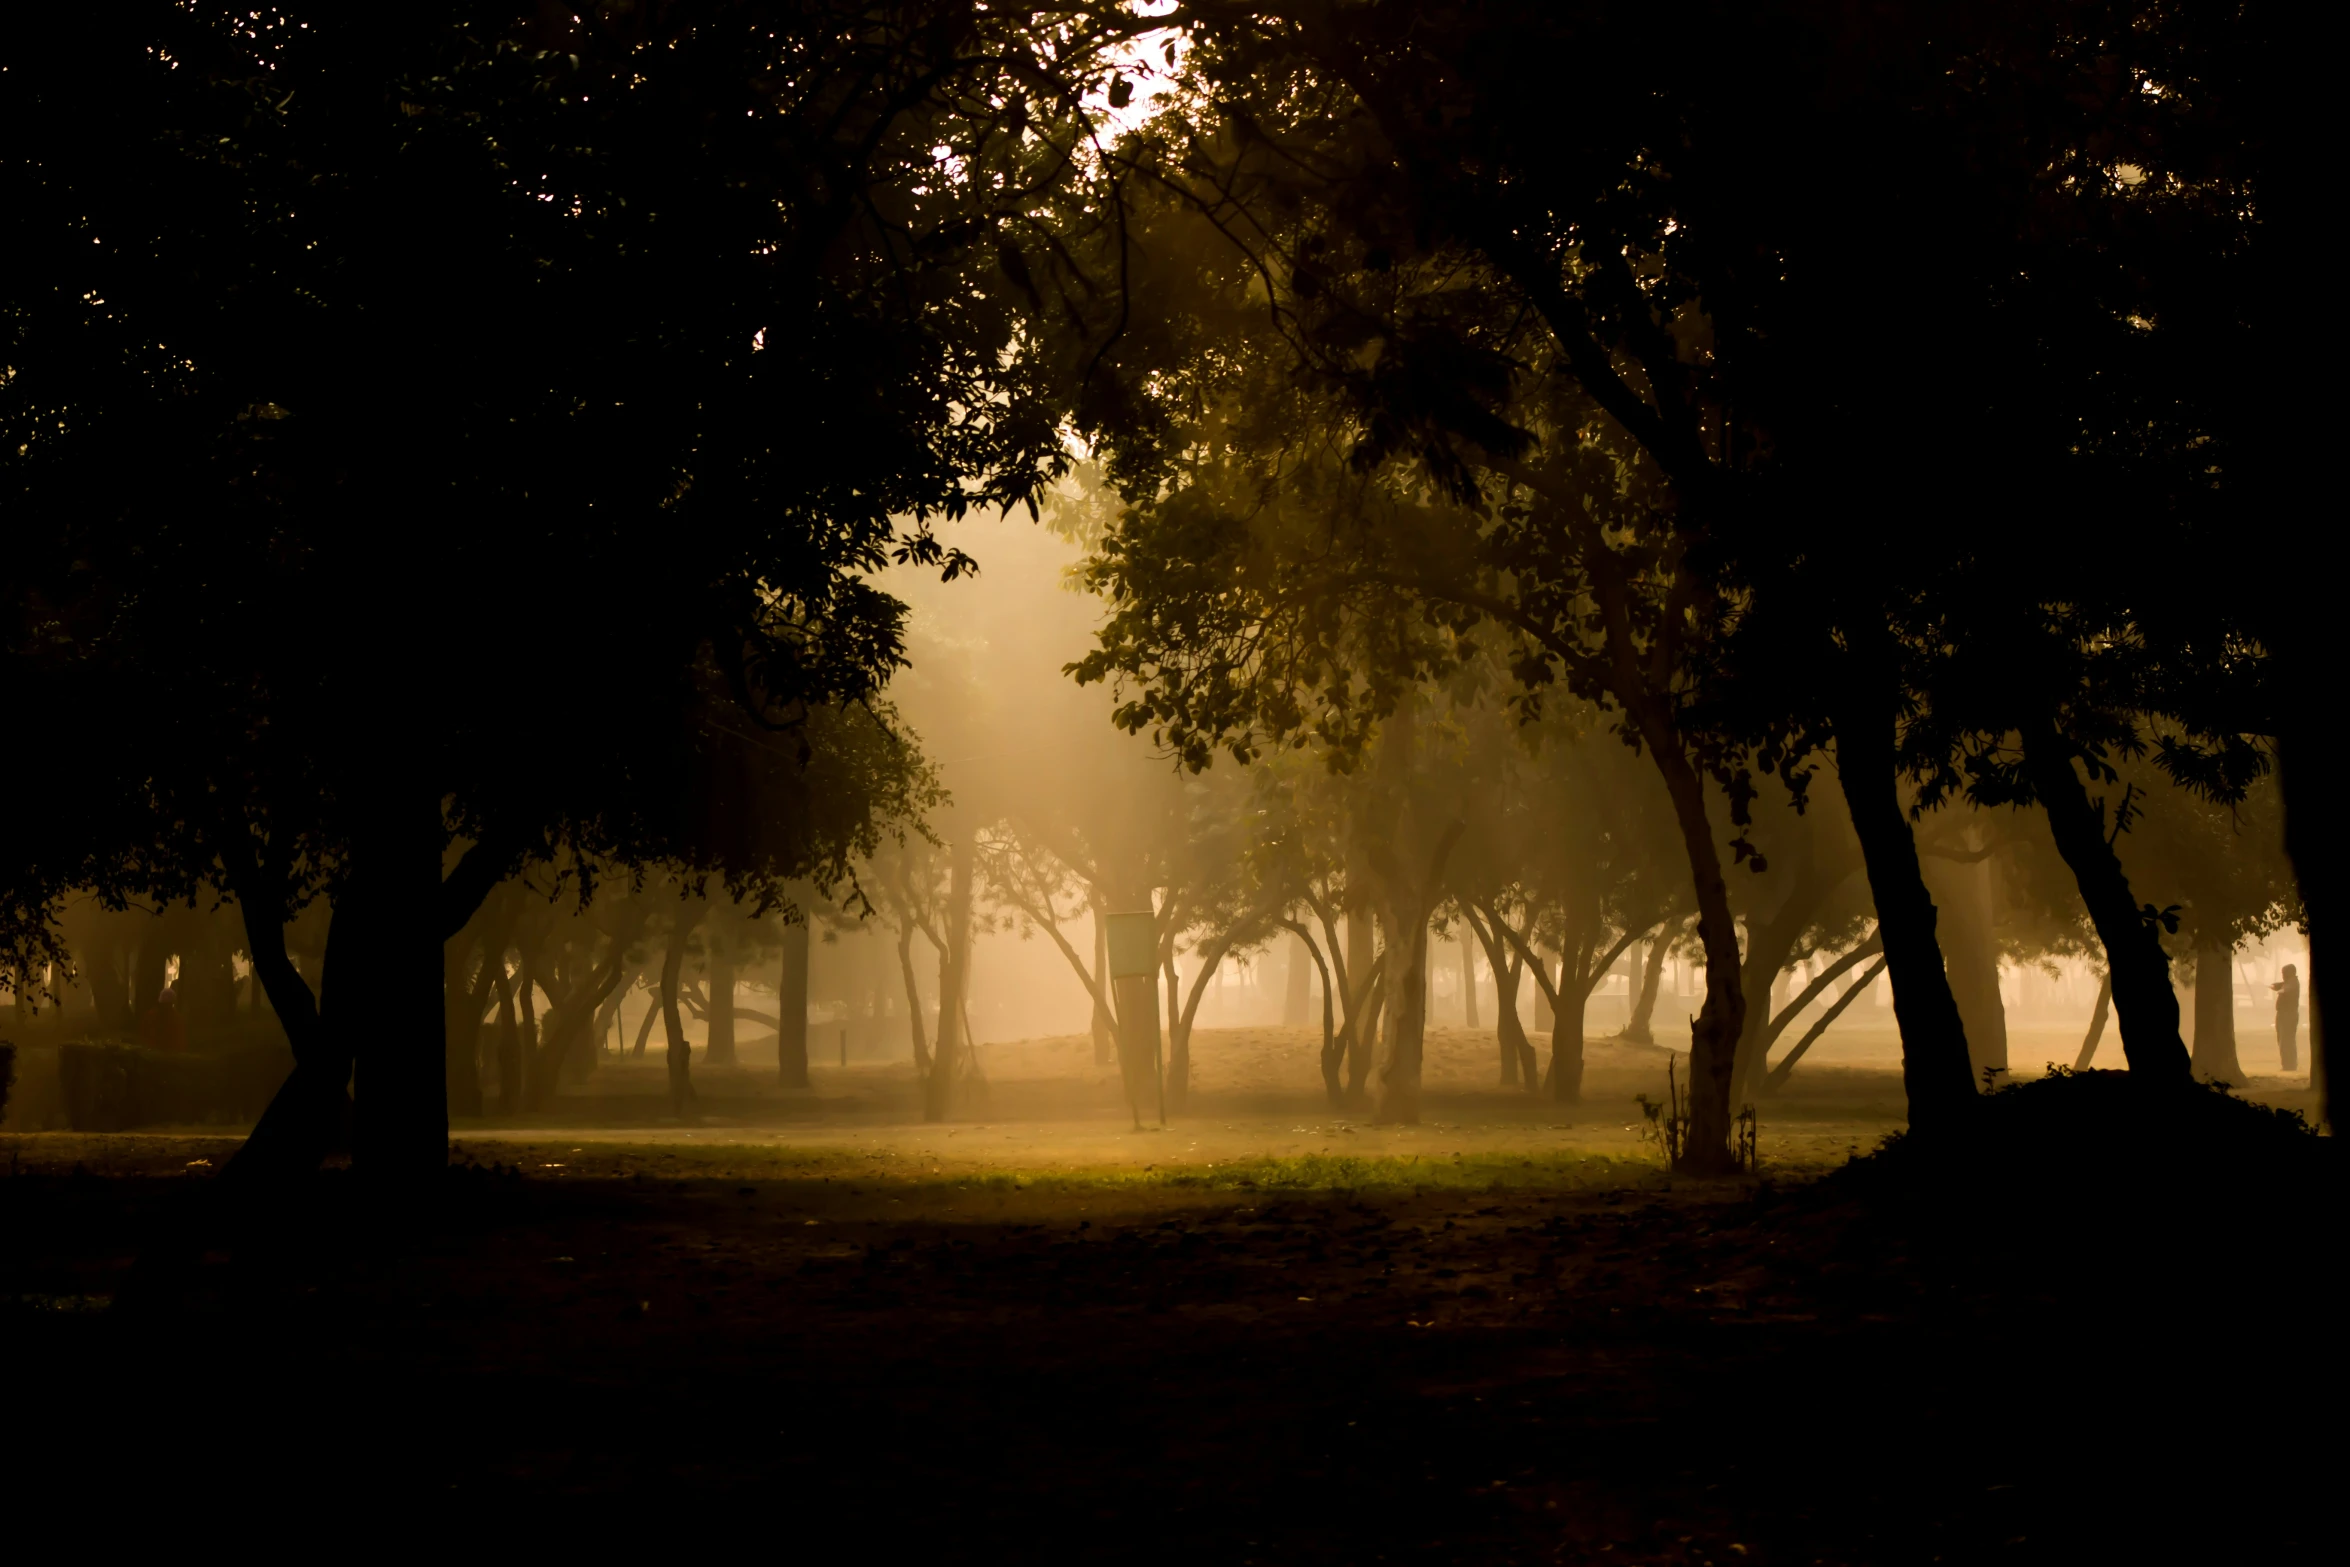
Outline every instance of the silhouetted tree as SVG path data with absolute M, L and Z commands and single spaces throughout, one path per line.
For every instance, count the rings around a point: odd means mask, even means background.
M 960 569 L 928 520 L 1030 502 L 1062 464 L 1063 362 L 1023 328 L 1036 282 L 1011 259 L 1035 189 L 1070 179 L 1086 122 L 1060 58 L 1097 40 L 961 4 L 592 6 L 539 19 L 449 0 L 384 16 L 324 5 L 53 10 L 12 35 L 0 88 L 7 331 L 0 467 L 18 537 L 6 564 L 8 673 L 78 718 L 23 811 L 44 825 L 7 870 L 9 937 L 37 956 L 64 891 L 233 892 L 298 1067 L 239 1164 L 305 1166 L 331 1141 L 356 1060 L 358 1160 L 389 1176 L 437 1167 L 446 1141 L 441 946 L 516 865 L 566 851 L 577 870 L 669 860 L 769 877 L 836 874 L 870 834 L 784 833 L 796 847 L 746 864 L 697 811 L 717 790 L 702 762 L 767 746 L 798 752 L 813 714 L 867 698 L 902 658 L 901 607 L 869 580 L 892 559 Z M 636 613 L 572 633 L 561 679 L 530 681 L 526 710 L 560 761 L 511 746 L 484 681 L 542 666 L 543 617 L 514 612 L 518 587 L 560 621 L 619 584 Z M 279 931 L 318 899 L 332 903 L 331 984 L 295 971 Z M 650 742 L 623 750 L 595 743 L 616 711 L 641 715 Z

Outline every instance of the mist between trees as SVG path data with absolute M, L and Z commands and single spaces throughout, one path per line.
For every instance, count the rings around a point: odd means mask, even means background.
M 617 1059 L 659 1053 L 672 1115 L 695 1114 L 696 1075 L 756 1059 L 797 1091 L 827 1048 L 913 1060 L 931 1120 L 966 1114 L 985 1077 L 997 965 L 1114 1055 L 1102 915 L 1157 916 L 1166 1101 L 1179 1116 L 1220 974 L 1282 975 L 1281 1018 L 1314 1029 L 1329 1103 L 1417 1120 L 1431 1000 L 1494 1032 L 1494 1080 L 1571 1106 L 1594 1031 L 1687 1041 L 1684 1165 L 1728 1171 L 1738 1110 L 1779 1090 L 1839 1011 L 1889 994 L 1913 1128 L 1954 1133 L 2009 1059 L 2000 974 L 2094 976 L 2078 1058 L 2171 1086 L 2244 1077 L 2235 1019 L 2285 981 L 2238 964 L 2323 924 L 2335 827 L 2313 805 L 2330 709 L 2311 669 L 2321 573 L 2247 547 L 2296 519 L 2311 411 L 2242 394 L 2292 380 L 2307 213 L 2253 23 L 2192 10 L 1990 6 L 1955 18 L 1801 8 L 1184 4 L 1148 18 L 1117 7 L 711 3 L 538 15 L 447 2 L 380 15 L 148 5 L 41 17 L 1 82 L 8 273 L 0 368 L 10 675 L 25 714 L 1 909 L 18 1037 L 111 1039 L 158 1054 L 251 1048 L 257 1124 L 239 1173 L 299 1173 L 338 1149 L 394 1184 L 440 1168 L 451 1115 L 530 1112 Z M 2320 943 L 2299 963 L 2321 1086 Z

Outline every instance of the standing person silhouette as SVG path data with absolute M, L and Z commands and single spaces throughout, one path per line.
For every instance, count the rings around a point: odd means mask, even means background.
M 2288 963 L 2283 966 L 2280 981 L 2270 987 L 2276 993 L 2275 1021 L 2283 1070 L 2288 1073 L 2297 1071 L 2297 1038 L 2300 1003 L 2300 984 L 2296 965 Z

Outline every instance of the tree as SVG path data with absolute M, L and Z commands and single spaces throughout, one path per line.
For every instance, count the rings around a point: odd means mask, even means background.
M 705 676 L 727 697 L 745 746 L 801 747 L 813 714 L 867 699 L 902 658 L 902 608 L 868 579 L 893 558 L 959 571 L 928 521 L 1031 502 L 1063 464 L 1064 347 L 1023 331 L 1035 285 L 1001 244 L 1043 186 L 1068 181 L 1089 123 L 1062 67 L 1103 38 L 954 4 L 616 7 L 514 22 L 514 12 L 451 0 L 384 19 L 333 6 L 51 12 L 14 38 L 41 67 L 0 74 L 8 270 L 0 474 L 26 541 L 7 564 L 8 672 L 77 719 L 26 812 L 44 824 L 6 876 L 18 973 L 54 950 L 49 916 L 69 888 L 173 897 L 231 891 L 298 1067 L 238 1166 L 304 1168 L 331 1142 L 358 1061 L 357 1159 L 389 1177 L 436 1168 L 446 1145 L 441 944 L 520 863 L 737 865 L 691 812 L 715 723 Z M 643 714 L 652 742 L 620 754 L 576 744 L 558 767 L 503 744 L 484 674 L 534 667 L 540 627 L 508 602 L 518 581 L 565 614 L 627 582 L 641 612 L 573 642 L 569 678 L 532 688 L 532 719 L 553 737 L 597 734 L 614 710 Z M 331 983 L 314 989 L 285 953 L 283 924 L 320 900 L 332 906 Z M 856 835 L 740 870 L 762 883 L 842 865 Z
M 1685 829 L 1710 977 L 1736 958 L 1703 814 L 1703 778 L 1809 766 L 1831 743 L 1879 911 L 1916 1125 L 1956 1125 L 1973 1087 L 1899 786 L 2019 737 L 2032 784 L 2109 946 L 2135 1067 L 2183 1081 L 2185 1055 L 2164 1019 L 2159 954 L 2096 839 L 2074 758 L 2100 768 L 2113 716 L 2131 709 L 2107 652 L 2138 650 L 2136 700 L 2175 719 L 2182 766 L 2221 793 L 2242 787 L 2240 738 L 2275 721 L 2240 675 L 2262 661 L 2242 608 L 2181 571 L 2249 493 L 2232 456 L 2242 427 L 2219 393 L 2250 367 L 2243 309 L 2260 123 L 2241 98 L 2247 29 L 2232 13 L 1987 6 L 1956 16 L 1784 8 L 1352 4 L 1195 7 L 1191 88 L 1130 152 L 1131 163 L 1233 245 L 1264 318 L 1257 342 L 1356 414 L 1349 456 L 1361 469 L 1399 461 L 1470 512 L 1451 551 L 1354 554 L 1353 576 L 1516 629 L 1549 676 L 1612 702 L 1660 765 Z M 1696 1158 L 1716 1165 L 1740 998 L 1716 991 L 1699 1029 Z M 1199 265 L 1154 297 L 1215 341 L 1235 311 L 1199 306 Z M 1161 422 L 1224 436 L 1234 421 L 1182 378 Z M 1978 544 L 1989 519 L 2030 517 L 2026 569 Z

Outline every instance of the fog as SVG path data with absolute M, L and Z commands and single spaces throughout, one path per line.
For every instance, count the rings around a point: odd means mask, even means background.
M 2323 396 L 2261 394 L 2311 381 L 2310 286 L 2331 261 L 2317 61 L 2282 7 L 1248 0 L 594 0 L 575 6 L 144 3 L 28 8 L 0 40 L 0 661 L 12 700 L 0 821 L 0 1348 L 13 1405 L 0 1468 L 52 1536 L 154 1523 L 178 1550 L 241 1500 L 473 1542 L 779 1517 L 785 1546 L 892 1561 L 1297 1563 L 2298 1560 L 2336 1535 L 2324 1334 L 2342 1186 L 2328 1033 L 2339 834 Z

